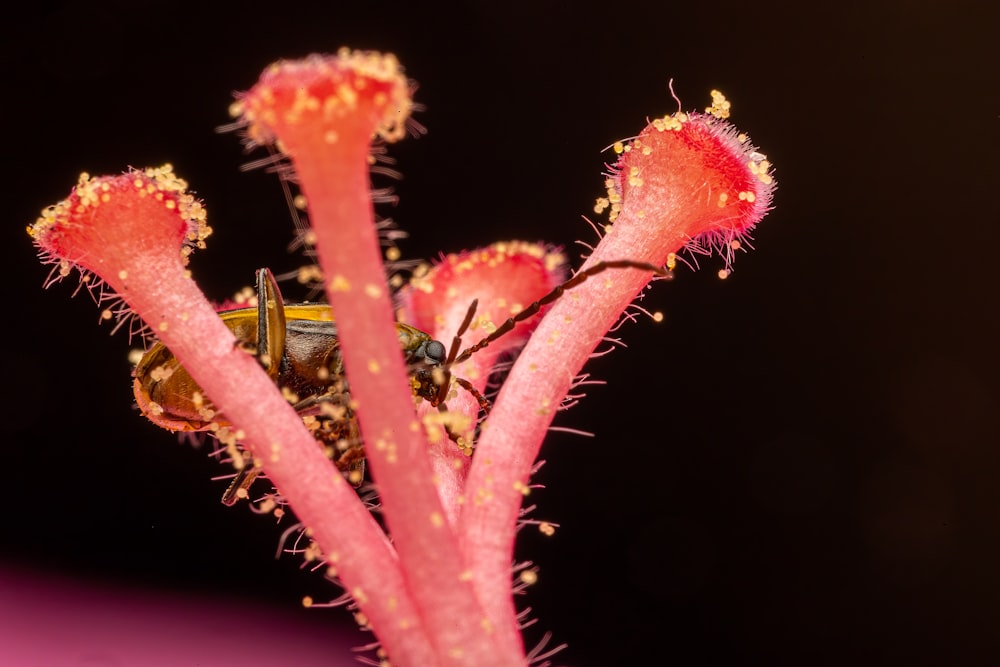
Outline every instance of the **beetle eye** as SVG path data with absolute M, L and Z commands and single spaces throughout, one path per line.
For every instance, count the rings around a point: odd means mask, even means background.
M 443 343 L 436 340 L 427 341 L 424 351 L 425 360 L 429 363 L 435 365 L 439 365 L 445 361 L 446 355 L 446 349 Z

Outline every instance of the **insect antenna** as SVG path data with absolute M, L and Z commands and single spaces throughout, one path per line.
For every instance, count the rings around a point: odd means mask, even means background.
M 434 378 L 439 387 L 435 402 L 441 411 L 446 411 L 447 407 L 444 402 L 448 394 L 451 377 L 450 369 L 456 361 L 462 342 L 461 338 L 470 327 L 478 306 L 478 299 L 474 299 L 471 304 L 461 324 L 454 337 L 447 357 L 441 368 L 440 377 Z M 476 399 L 481 409 L 488 414 L 491 408 L 489 401 L 468 381 L 463 378 L 455 377 L 455 381 Z
M 478 298 L 472 301 L 463 320 L 454 337 L 446 359 L 435 371 L 434 381 L 438 386 L 438 392 L 432 403 L 441 411 L 447 411 L 446 399 L 450 386 L 452 377 L 451 368 L 456 364 L 466 361 L 474 354 L 509 332 L 519 323 L 530 318 L 538 313 L 540 309 L 558 299 L 567 291 L 579 285 L 589 278 L 609 269 L 620 268 L 631 268 L 650 271 L 659 276 L 668 276 L 669 272 L 658 266 L 648 263 L 629 260 L 611 260 L 597 263 L 567 280 L 517 314 L 509 318 L 490 334 L 465 350 L 460 352 L 463 336 L 468 330 L 474 318 L 478 305 Z M 467 380 L 459 377 L 454 377 L 455 382 L 475 398 L 481 410 L 488 415 L 492 407 L 491 402 Z
M 631 268 L 650 271 L 659 276 L 668 276 L 669 272 L 658 266 L 648 263 L 629 260 L 610 260 L 596 263 L 588 268 L 580 271 L 523 310 L 509 318 L 490 334 L 463 351 L 454 360 L 449 354 L 449 365 L 464 362 L 474 354 L 512 330 L 517 324 L 534 316 L 542 308 L 558 299 L 567 291 L 581 284 L 588 279 L 609 269 L 620 268 Z M 460 342 L 460 337 L 468 326 L 475 311 L 476 302 L 473 303 L 462 327 L 456 337 L 456 342 Z

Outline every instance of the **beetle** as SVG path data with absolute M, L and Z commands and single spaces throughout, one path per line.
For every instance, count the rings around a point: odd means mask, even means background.
M 352 410 L 333 313 L 328 304 L 284 304 L 272 271 L 263 268 L 256 272 L 257 307 L 222 311 L 218 314 L 242 347 L 255 354 L 264 369 L 304 418 L 319 443 L 327 447 L 333 461 L 358 486 L 363 479 L 364 453 L 356 416 Z M 447 409 L 445 402 L 452 380 L 474 396 L 483 412 L 489 413 L 490 403 L 468 380 L 451 376 L 450 368 L 481 350 L 585 280 L 610 268 L 630 268 L 650 271 L 664 278 L 673 274 L 652 264 L 628 260 L 601 261 L 579 272 L 501 324 L 492 333 L 460 352 L 461 338 L 473 320 L 478 302 L 473 300 L 449 350 L 441 342 L 413 326 L 398 321 L 395 326 L 410 375 L 412 393 L 443 411 Z M 193 378 L 165 346 L 157 342 L 145 352 L 133 371 L 133 390 L 139 408 L 148 419 L 168 430 L 185 432 L 214 431 L 231 426 L 223 415 L 217 413 Z M 231 505 L 244 496 L 258 474 L 253 461 L 246 460 L 222 497 L 223 504 Z M 449 436 L 458 443 L 458 437 L 449 432 Z
M 237 339 L 237 344 L 254 353 L 268 374 L 303 417 L 318 441 L 327 447 L 333 462 L 358 485 L 363 477 L 364 456 L 356 417 L 351 407 L 335 323 L 330 306 L 326 304 L 284 304 L 272 272 L 265 268 L 256 272 L 257 307 L 220 311 L 219 316 Z M 172 353 L 158 341 L 145 352 L 133 371 L 133 392 L 139 408 L 149 420 L 167 430 L 185 432 L 217 431 L 231 425 L 222 414 L 217 413 L 201 389 Z M 444 345 L 419 329 L 403 323 L 396 323 L 396 330 L 411 376 L 414 394 L 438 405 L 443 394 L 434 380 L 434 370 L 446 361 Z M 246 461 L 221 499 L 224 504 L 232 506 L 254 480 L 258 472 L 252 461 Z

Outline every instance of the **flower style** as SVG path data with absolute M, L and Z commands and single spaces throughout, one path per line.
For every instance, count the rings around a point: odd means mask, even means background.
M 47 209 L 29 230 L 44 259 L 57 263 L 59 278 L 74 269 L 97 276 L 170 350 L 228 420 L 314 540 L 327 564 L 357 605 L 359 622 L 373 629 L 394 665 L 522 665 L 527 664 L 511 593 L 511 562 L 519 512 L 543 436 L 590 354 L 654 275 L 651 270 L 608 270 L 580 283 L 546 307 L 544 317 L 518 322 L 511 332 L 446 371 L 471 386 L 451 388 L 442 407 L 415 398 L 394 325 L 397 312 L 385 276 L 369 183 L 373 139 L 389 142 L 403 138 L 412 106 L 410 84 L 392 55 L 342 50 L 336 54 L 276 63 L 232 107 L 250 144 L 272 146 L 289 160 L 306 201 L 327 295 L 336 319 L 343 364 L 386 526 L 375 521 L 254 357 L 244 351 L 197 287 L 186 268 L 186 255 L 209 235 L 204 210 L 169 166 L 94 179 L 84 174 L 68 199 Z M 607 231 L 582 268 L 624 259 L 672 269 L 681 249 L 722 252 L 728 272 L 732 254 L 769 209 L 774 186 L 769 162 L 724 120 L 729 104 L 718 94 L 705 113 L 676 113 L 653 121 L 632 141 L 614 145 L 618 157 L 595 209 L 609 214 Z M 396 298 L 401 319 L 460 351 L 561 284 L 563 257 L 545 246 L 512 241 L 449 257 L 408 284 Z M 485 419 L 476 429 L 480 401 L 497 358 L 526 342 Z M 466 321 L 472 301 L 478 304 L 472 321 Z

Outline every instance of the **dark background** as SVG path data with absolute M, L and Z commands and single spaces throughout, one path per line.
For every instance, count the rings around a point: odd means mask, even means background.
M 390 148 L 401 170 L 398 206 L 380 208 L 412 236 L 401 244 L 405 257 L 429 257 L 509 238 L 551 241 L 571 250 L 592 235 L 582 219 L 602 191 L 603 147 L 640 130 L 646 118 L 676 109 L 666 89 L 670 77 L 686 109 L 705 107 L 710 88 L 722 89 L 734 105 L 733 121 L 773 160 L 779 185 L 774 207 L 728 281 L 717 280 L 718 259 L 653 290 L 644 304 L 667 314 L 663 325 L 642 321 L 622 332 L 628 346 L 586 369 L 606 382 L 556 423 L 595 432 L 593 440 L 554 433 L 544 447 L 537 516 L 562 525 L 553 538 L 523 534 L 518 553 L 542 569 L 526 600 L 540 620 L 527 634 L 531 644 L 547 629 L 569 646 L 555 662 L 580 667 L 625 664 L 986 664 L 1000 662 L 1000 457 L 995 255 L 1000 111 L 996 17 L 983 1 L 877 1 L 866 3 L 462 3 L 443 8 L 381 2 L 333 10 L 325 3 L 177 4 L 156 13 L 127 2 L 47 3 L 2 26 L 5 232 L 4 363 L 9 370 L 3 433 L 4 511 L 0 567 L 153 590 L 170 589 L 294 608 L 303 594 L 330 599 L 337 592 L 290 557 L 272 558 L 282 526 L 219 502 L 221 466 L 145 421 L 132 407 L 126 337 L 97 324 L 99 311 L 84 293 L 72 300 L 73 280 L 42 291 L 45 275 L 23 230 L 42 208 L 66 196 L 80 172 L 107 173 L 170 161 L 206 202 L 215 234 L 192 264 L 209 297 L 222 299 L 249 282 L 256 267 L 293 268 L 299 259 L 283 251 L 292 229 L 276 177 L 238 171 L 246 160 L 236 136 L 217 134 L 234 90 L 247 89 L 270 61 L 346 46 L 394 51 L 416 81 L 428 135 Z M 313 610 L 307 617 L 350 628 L 346 612 Z

